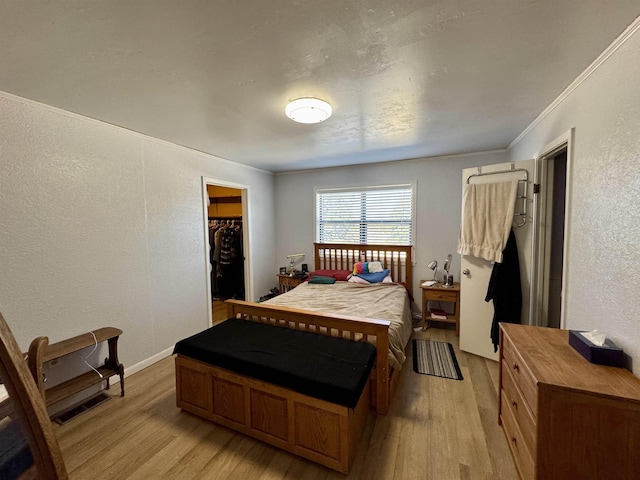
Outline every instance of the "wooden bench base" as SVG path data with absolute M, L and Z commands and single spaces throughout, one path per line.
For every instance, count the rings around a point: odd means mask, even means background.
M 112 327 L 105 327 L 52 344 L 48 343 L 48 337 L 37 337 L 30 343 L 28 358 L 28 365 L 40 392 L 48 406 L 55 404 L 90 387 L 106 381 L 106 388 L 110 389 L 110 376 L 119 375 L 120 383 L 121 397 L 124 397 L 124 367 L 118 360 L 117 348 L 118 338 L 123 333 L 120 329 Z M 108 342 L 109 355 L 105 360 L 104 364 L 96 369 L 69 379 L 57 385 L 45 389 L 45 378 L 43 372 L 43 364 L 50 362 L 92 346 L 104 341 Z
M 370 406 L 370 387 L 368 382 L 355 409 L 350 408 L 317 399 L 268 383 L 243 376 L 178 354 L 175 361 L 177 406 L 186 411 L 245 434 L 345 474 L 349 472 L 359 438 L 364 426 Z

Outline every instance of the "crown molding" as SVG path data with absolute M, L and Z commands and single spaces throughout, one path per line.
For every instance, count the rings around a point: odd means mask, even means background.
M 588 78 L 631 37 L 640 29 L 640 15 L 612 42 L 612 44 L 601 53 L 561 94 L 528 126 L 512 141 L 506 150 L 510 150 L 516 145 L 571 94 L 576 89 Z

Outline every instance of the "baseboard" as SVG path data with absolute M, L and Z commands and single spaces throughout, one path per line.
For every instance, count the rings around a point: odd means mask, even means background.
M 173 354 L 174 345 L 140 362 L 129 367 L 126 367 L 124 373 L 125 378 L 136 373 L 153 364 Z M 111 377 L 111 384 L 119 383 L 119 378 L 116 374 L 115 376 Z

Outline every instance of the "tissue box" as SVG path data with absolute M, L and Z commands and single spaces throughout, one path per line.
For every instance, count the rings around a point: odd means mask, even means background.
M 585 358 L 590 362 L 596 364 L 618 367 L 623 367 L 623 351 L 608 339 L 605 339 L 605 344 L 601 346 L 593 344 L 578 331 L 569 330 L 569 344 Z

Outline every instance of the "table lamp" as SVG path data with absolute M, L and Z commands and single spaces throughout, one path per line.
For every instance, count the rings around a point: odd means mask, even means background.
M 437 281 L 436 278 L 438 262 L 434 260 L 435 261 L 431 261 L 427 266 L 427 268 L 433 270 L 434 272 L 433 280 L 434 282 Z
M 294 264 L 296 260 L 297 259 L 306 255 L 304 254 L 291 254 L 286 256 L 289 260 L 290 264 L 289 271 L 289 275 L 291 276 L 295 275 L 296 271 Z
M 443 280 L 443 287 L 447 287 L 448 288 L 453 287 L 453 276 L 449 275 L 450 265 L 451 267 L 452 256 L 453 255 L 449 254 L 446 259 L 444 265 L 445 274 Z

